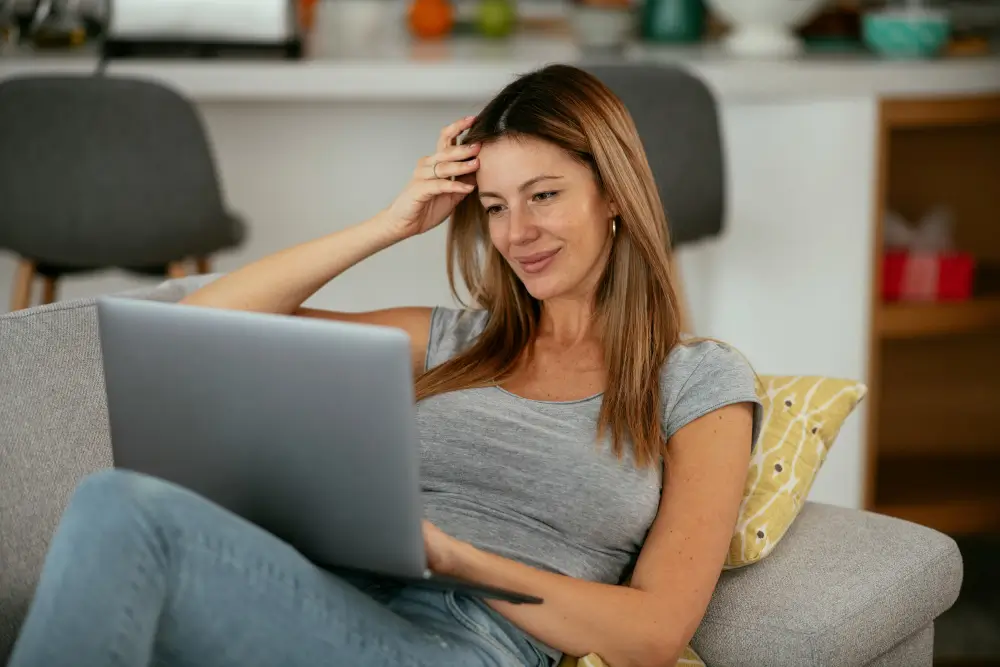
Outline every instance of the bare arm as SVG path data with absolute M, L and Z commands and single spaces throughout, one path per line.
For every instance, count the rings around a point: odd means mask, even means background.
M 598 653 L 611 667 L 673 667 L 702 619 L 723 566 L 737 516 L 751 450 L 752 409 L 744 403 L 721 408 L 684 426 L 672 438 L 659 511 L 643 547 L 629 587 L 594 583 L 542 571 L 477 549 L 458 540 L 442 549 L 444 566 L 452 574 L 483 583 L 537 595 L 546 601 L 540 605 L 513 605 L 499 601 L 489 603 L 518 626 L 544 642 L 572 656 Z M 435 529 L 430 530 L 430 540 L 451 540 Z
M 329 282 L 359 262 L 392 245 L 400 239 L 385 220 L 377 217 L 338 232 L 290 248 L 264 258 L 226 275 L 194 292 L 182 300 L 182 304 L 259 312 L 302 316 L 395 327 L 406 331 L 411 340 L 411 354 L 415 374 L 421 371 L 429 334 L 430 308 L 396 308 L 367 312 L 351 313 L 302 308 L 302 303 Z
M 467 160 L 478 153 L 478 145 L 454 146 L 454 139 L 471 124 L 471 118 L 465 118 L 444 128 L 439 136 L 437 153 L 419 160 L 411 181 L 390 207 L 367 221 L 271 255 L 224 276 L 182 299 L 182 304 L 267 313 L 303 316 L 388 326 L 404 329 L 410 336 L 415 373 L 422 370 L 429 332 L 430 308 L 400 308 L 358 313 L 348 313 L 302 308 L 302 304 L 326 284 L 359 262 L 402 240 L 434 228 L 450 215 L 456 204 L 475 188 L 471 183 L 448 178 L 473 173 L 478 167 L 478 160 Z
M 396 308 L 366 312 L 351 313 L 302 308 L 301 304 L 326 284 L 354 265 L 397 242 L 398 237 L 387 222 L 377 217 L 338 232 L 293 247 L 269 256 L 222 277 L 191 294 L 180 302 L 186 304 L 248 311 L 302 316 L 395 327 L 406 331 L 411 340 L 411 354 L 414 374 L 421 372 L 429 334 L 430 308 Z
M 273 254 L 226 275 L 187 296 L 182 303 L 232 309 L 282 314 L 293 314 L 300 308 L 301 304 L 327 283 L 354 265 L 400 240 L 386 220 L 377 217 L 345 229 Z

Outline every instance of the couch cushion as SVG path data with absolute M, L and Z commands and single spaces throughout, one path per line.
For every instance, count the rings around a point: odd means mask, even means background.
M 0 664 L 4 664 L 29 602 L 52 533 L 73 488 L 81 477 L 111 464 L 110 445 L 94 299 L 84 299 L 11 313 L 0 317 Z M 136 298 L 175 301 L 213 277 L 204 275 L 122 294 Z
M 929 624 L 922 629 L 905 639 L 890 650 L 867 664 L 863 667 L 933 667 L 934 661 L 934 637 L 935 629 L 933 624 Z
M 934 530 L 887 516 L 809 502 L 771 556 L 753 565 L 724 573 L 692 645 L 707 664 L 734 667 L 807 667 L 861 665 L 871 662 L 929 624 L 956 601 L 962 581 L 962 559 L 955 540 Z

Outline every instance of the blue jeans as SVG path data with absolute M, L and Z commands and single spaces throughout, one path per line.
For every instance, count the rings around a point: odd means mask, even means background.
M 52 542 L 32 605 L 14 650 L 9 667 L 136 667 L 140 666 L 277 667 L 386 667 L 391 666 L 536 667 L 549 662 L 521 632 L 478 600 L 458 594 L 368 580 L 349 580 L 316 567 L 284 542 L 196 494 L 154 478 L 111 469 L 86 478 L 76 490 Z

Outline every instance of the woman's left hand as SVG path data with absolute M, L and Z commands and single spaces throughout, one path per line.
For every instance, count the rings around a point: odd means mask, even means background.
M 423 535 L 428 562 L 428 566 L 433 572 L 444 575 L 452 574 L 457 570 L 463 550 L 468 549 L 469 545 L 447 534 L 428 521 L 423 520 Z

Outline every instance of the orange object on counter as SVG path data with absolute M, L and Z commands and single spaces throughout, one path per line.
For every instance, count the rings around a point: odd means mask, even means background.
M 299 21 L 302 31 L 306 33 L 310 33 L 313 27 L 314 27 L 318 0 L 299 0 Z
M 990 52 L 990 44 L 988 40 L 982 37 L 976 36 L 958 37 L 953 38 L 946 48 L 947 55 L 957 57 L 975 57 L 988 55 Z
M 453 8 L 449 0 L 412 0 L 408 12 L 408 22 L 411 32 L 418 37 L 426 39 L 435 39 L 443 37 L 450 33 L 454 22 L 454 13 Z

